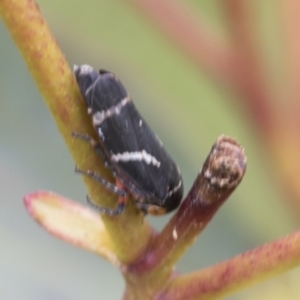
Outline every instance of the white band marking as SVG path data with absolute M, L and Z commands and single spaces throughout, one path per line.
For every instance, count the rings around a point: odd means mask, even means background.
M 130 102 L 130 98 L 128 95 L 127 97 L 123 99 L 116 105 L 111 107 L 105 111 L 104 110 L 99 112 L 99 111 L 94 113 L 93 118 L 93 124 L 94 126 L 98 126 L 102 124 L 105 119 L 111 117 L 112 115 L 116 115 L 120 114 L 122 108 L 129 102 Z
M 168 197 L 169 197 L 173 194 L 178 191 L 182 184 L 182 183 L 181 179 L 178 184 L 177 183 L 177 187 L 176 185 L 171 191 L 168 191 L 167 196 Z
M 159 168 L 160 167 L 160 163 L 155 157 L 148 153 L 144 150 L 143 150 L 139 152 L 127 152 L 115 154 L 111 156 L 111 160 L 115 162 L 121 161 L 125 162 L 134 161 L 142 161 L 146 162 L 147 165 L 152 164 L 157 167 Z
M 100 137 L 103 142 L 105 139 L 104 135 L 102 131 L 101 127 L 98 127 L 98 134 Z

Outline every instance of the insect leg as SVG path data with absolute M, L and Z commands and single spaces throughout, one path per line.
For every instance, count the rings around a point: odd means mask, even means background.
M 100 183 L 106 188 L 116 194 L 123 197 L 126 197 L 127 195 L 126 191 L 123 189 L 118 188 L 118 187 L 111 183 L 106 180 L 96 173 L 90 170 L 82 170 L 75 166 L 75 172 L 90 177 L 94 179 L 98 182 Z
M 104 214 L 111 215 L 119 215 L 123 212 L 127 201 L 127 197 L 119 197 L 118 203 L 116 208 L 114 209 L 103 207 L 97 204 L 87 195 L 87 202 L 95 209 L 100 212 Z
M 116 209 L 114 209 L 103 207 L 97 204 L 87 195 L 87 202 L 95 209 L 99 211 L 104 214 L 113 215 L 117 215 L 121 214 L 124 210 L 128 197 L 126 191 L 109 182 L 93 171 L 89 170 L 82 170 L 75 166 L 75 172 L 92 178 L 103 185 L 106 188 L 119 196 L 118 203 Z M 86 134 L 82 134 L 74 132 L 72 132 L 72 136 L 75 138 L 81 139 L 89 143 L 95 150 L 97 154 L 98 154 L 106 161 L 105 157 L 102 151 L 98 142 L 93 139 L 93 138 Z M 112 169 L 108 163 L 105 163 L 105 165 Z
M 72 132 L 72 136 L 75 138 L 83 140 L 87 142 L 95 149 L 96 153 L 100 155 L 104 160 L 105 162 L 105 157 L 100 147 L 99 143 L 90 136 L 86 134 L 76 133 L 78 132 Z

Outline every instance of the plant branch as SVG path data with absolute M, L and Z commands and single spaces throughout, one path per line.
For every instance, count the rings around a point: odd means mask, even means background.
M 140 261 L 135 264 L 128 266 L 128 270 L 134 274 L 146 274 L 150 277 L 153 272 L 161 274 L 158 279 L 161 283 L 163 278 L 169 276 L 174 265 L 188 247 L 202 231 L 212 218 L 218 209 L 235 189 L 242 179 L 246 169 L 246 158 L 242 147 L 233 139 L 222 135 L 213 146 L 209 155 L 191 190 L 177 212 L 161 233 L 156 236 L 147 254 Z
M 24 198 L 24 204 L 29 214 L 47 231 L 54 236 L 86 250 L 91 251 L 101 256 L 117 267 L 121 269 L 122 266 L 115 254 L 113 244 L 101 218 L 87 207 L 82 206 L 82 205 L 51 192 L 43 191 L 39 191 L 26 195 Z
M 40 12 L 38 5 L 32 0 L 0 0 L 0 14 L 10 33 L 21 53 L 58 127 L 75 161 L 81 168 L 94 170 L 111 179 L 112 175 L 106 170 L 100 157 L 87 145 L 71 137 L 71 132 L 75 131 L 95 136 L 91 121 L 86 112 L 86 108 L 80 94 L 72 72 Z M 117 218 L 101 216 L 112 239 L 118 258 L 123 262 L 130 262 L 145 249 L 152 235 L 152 230 L 146 221 L 142 221 L 143 216 L 139 215 L 133 205 L 129 204 L 128 208 L 124 214 Z M 96 182 L 87 178 L 83 178 L 91 196 L 95 200 L 104 205 L 110 204 L 115 205 L 117 198 Z
M 195 300 L 199 299 L 204 300 L 214 299 L 231 294 L 256 283 L 267 279 L 291 269 L 299 265 L 300 261 L 300 231 L 296 232 L 278 240 L 239 255 L 233 258 L 215 265 L 211 267 L 186 275 L 179 276 L 171 281 L 164 293 L 157 299 L 161 300 Z

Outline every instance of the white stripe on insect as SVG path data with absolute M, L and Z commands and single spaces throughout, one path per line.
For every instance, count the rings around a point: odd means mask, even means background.
M 73 67 L 73 71 L 75 72 L 79 69 L 80 69 L 79 74 L 81 75 L 85 75 L 91 73 L 93 70 L 94 69 L 90 66 L 86 64 L 80 66 L 74 65 Z
M 111 107 L 105 111 L 104 110 L 99 112 L 99 111 L 94 113 L 93 118 L 93 124 L 94 126 L 98 126 L 102 124 L 104 121 L 106 119 L 112 116 L 113 115 L 119 115 L 121 111 L 121 110 L 125 105 L 131 101 L 130 97 L 128 95 L 127 97 L 123 99 L 116 105 Z
M 177 183 L 177 187 L 176 185 L 171 191 L 168 191 L 167 196 L 166 198 L 170 197 L 170 196 L 179 190 L 182 184 L 182 183 L 181 179 L 178 184 Z
M 157 167 L 160 167 L 160 163 L 161 164 L 155 157 L 148 153 L 144 150 L 143 150 L 139 152 L 127 152 L 115 154 L 111 156 L 111 160 L 115 162 L 119 162 L 120 161 L 124 162 L 137 161 L 142 161 L 146 162 L 147 165 L 151 164 Z
M 101 127 L 96 128 L 98 129 L 98 134 L 102 141 L 106 140 L 105 139 L 104 135 L 102 131 Z

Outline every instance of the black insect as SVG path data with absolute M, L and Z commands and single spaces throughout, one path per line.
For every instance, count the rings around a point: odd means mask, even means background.
M 135 201 L 135 205 L 145 213 L 156 215 L 167 213 L 177 208 L 181 201 L 183 194 L 183 184 L 180 170 L 165 149 L 161 142 L 138 112 L 122 83 L 117 79 L 113 73 L 103 70 L 97 71 L 87 65 L 73 67 L 76 79 L 83 97 L 87 105 L 87 110 L 92 119 L 93 126 L 97 132 L 99 140 L 95 141 L 90 137 L 83 134 L 73 133 L 74 136 L 88 141 L 103 158 L 107 166 L 112 170 L 117 182 L 116 186 L 110 183 L 91 171 L 76 170 L 82 174 L 93 177 L 109 189 L 118 194 L 119 198 L 116 209 L 111 209 L 99 206 L 88 198 L 89 202 L 103 213 L 116 215 L 121 213 L 124 209 L 129 192 Z

